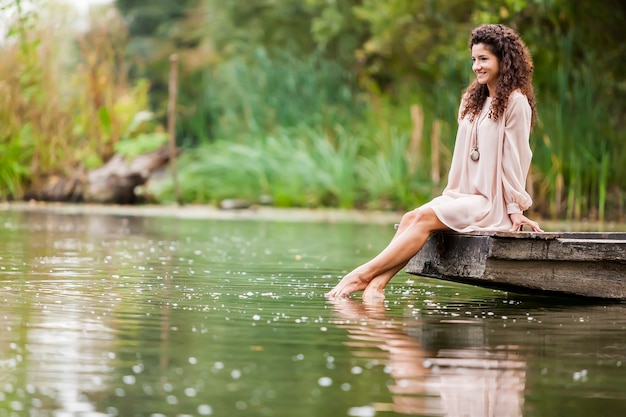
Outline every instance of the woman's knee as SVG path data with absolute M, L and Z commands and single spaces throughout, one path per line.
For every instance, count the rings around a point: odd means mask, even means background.
M 405 222 L 406 225 L 413 224 L 418 226 L 426 230 L 431 231 L 441 229 L 443 225 L 435 213 L 431 208 L 419 208 L 405 214 L 402 219 L 402 222 Z
M 419 209 L 414 209 L 414 210 L 407 212 L 402 216 L 401 220 L 401 224 L 407 226 L 412 225 L 410 224 L 416 223 L 419 216 Z

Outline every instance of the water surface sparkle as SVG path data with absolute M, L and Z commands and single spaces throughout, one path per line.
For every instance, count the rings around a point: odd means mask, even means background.
M 378 252 L 394 232 L 389 225 L 199 220 L 122 216 L 0 212 L 0 417 L 9 416 L 396 416 L 407 415 L 434 416 L 623 416 L 626 409 L 626 305 L 521 295 L 399 274 L 388 288 L 385 304 L 365 305 L 358 299 L 329 302 L 322 296 L 349 269 Z

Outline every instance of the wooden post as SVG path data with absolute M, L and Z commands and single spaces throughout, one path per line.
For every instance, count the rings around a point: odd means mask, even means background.
M 431 179 L 434 185 L 438 185 L 440 181 L 440 148 L 441 130 L 442 124 L 441 120 L 436 119 L 433 125 L 431 136 Z
M 412 123 L 412 130 L 409 148 L 409 155 L 407 159 L 409 163 L 409 172 L 412 176 L 415 173 L 420 162 L 419 153 L 421 146 L 424 118 L 423 110 L 417 105 L 412 105 L 410 108 L 410 112 Z
M 176 111 L 177 91 L 178 69 L 178 58 L 177 54 L 172 54 L 170 57 L 169 95 L 168 110 L 168 132 L 169 138 L 170 162 L 174 188 L 177 204 L 183 205 L 178 181 L 177 162 L 176 137 L 175 139 L 176 127 Z

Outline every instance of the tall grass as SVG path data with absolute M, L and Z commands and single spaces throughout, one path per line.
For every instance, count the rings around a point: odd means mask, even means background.
M 299 126 L 309 126 L 323 129 L 352 120 L 357 116 L 362 105 L 356 92 L 356 86 L 351 74 L 337 64 L 315 55 L 302 58 L 286 53 L 271 57 L 262 49 L 258 49 L 254 56 L 247 59 L 236 58 L 204 71 L 201 80 L 198 108 L 210 109 L 211 118 L 215 120 L 214 129 L 215 137 L 232 137 L 242 134 L 263 135 L 278 128 L 287 128 Z M 201 138 L 204 132 L 197 130 L 196 134 Z
M 329 206 L 345 208 L 399 209 L 414 206 L 431 196 L 432 190 L 428 177 L 430 170 L 429 159 L 407 153 L 412 129 L 409 109 L 393 102 L 357 94 L 353 80 L 335 64 L 315 56 L 300 60 L 290 55 L 269 57 L 260 49 L 252 61 L 234 60 L 203 74 L 198 108 L 211 109 L 212 126 L 218 138 L 213 143 L 207 142 L 182 157 L 180 180 L 185 202 L 216 203 L 225 198 L 244 198 L 253 202 L 268 195 L 275 205 L 283 207 L 316 207 Z M 173 199 L 172 188 L 166 186 L 159 198 L 165 201 Z M 202 121 L 199 114 L 192 118 L 199 128 L 206 125 L 207 116 Z M 365 106 L 365 99 L 373 99 L 377 106 Z M 428 118 L 431 123 L 433 111 L 428 111 Z M 198 131 L 197 138 L 202 137 L 202 132 Z
M 182 155 L 180 180 L 184 201 L 215 204 L 226 198 L 242 198 L 255 202 L 268 195 L 274 204 L 281 207 L 329 207 L 398 210 L 417 206 L 432 196 L 434 189 L 429 177 L 431 170 L 429 154 L 430 142 L 422 138 L 428 136 L 437 112 L 430 106 L 426 113 L 424 125 L 414 132 L 408 105 L 416 102 L 416 94 L 410 95 L 401 102 L 380 96 L 356 95 L 352 81 L 342 75 L 333 64 L 312 58 L 303 61 L 287 57 L 273 60 L 261 53 L 254 64 L 234 61 L 215 72 L 205 86 L 208 92 L 205 96 L 215 111 L 217 139 Z M 164 201 L 174 201 L 171 185 L 165 187 L 158 197 Z M 409 148 L 415 149 L 415 153 L 408 152 Z M 450 130 L 446 122 L 446 134 Z
M 431 191 L 427 181 L 417 174 L 409 175 L 406 150 L 409 133 L 393 133 L 387 141 L 392 145 L 387 148 L 381 148 L 372 154 L 365 152 L 372 137 L 357 135 L 337 126 L 332 135 L 308 128 L 298 128 L 280 131 L 273 135 L 237 143 L 225 140 L 219 140 L 182 155 L 181 166 L 185 167 L 179 175 L 184 200 L 188 202 L 217 204 L 224 198 L 243 198 L 253 203 L 261 200 L 264 195 L 270 197 L 274 205 L 281 207 L 336 207 L 345 208 L 398 209 L 408 206 L 413 206 L 427 198 Z M 164 187 L 159 198 L 164 201 L 173 201 L 173 191 L 171 185 Z
M 626 160 L 624 145 L 626 137 L 618 126 L 618 120 L 614 115 L 614 110 L 620 106 L 616 99 L 608 95 L 614 86 L 593 72 L 588 65 L 583 65 L 573 54 L 572 36 L 566 36 L 556 45 L 560 50 L 558 62 L 542 63 L 544 68 L 539 75 L 544 86 L 552 88 L 543 94 L 539 91 L 539 104 L 540 122 L 535 133 L 534 179 L 537 185 L 538 194 L 536 198 L 547 213 L 554 218 L 581 219 L 586 218 L 604 220 L 608 209 L 613 212 L 621 204 L 620 197 L 610 199 L 610 187 L 625 188 L 626 167 L 618 162 Z
M 21 198 L 28 188 L 37 188 L 54 176 L 75 176 L 83 169 L 98 167 L 113 154 L 115 145 L 123 137 L 133 118 L 139 111 L 147 109 L 148 86 L 144 81 L 131 86 L 127 79 L 123 56 L 123 45 L 125 34 L 121 18 L 116 14 L 108 13 L 93 22 L 90 31 L 78 35 L 70 30 L 73 22 L 69 10 L 47 7 L 44 20 L 34 8 L 24 9 L 20 0 L 4 1 L 7 8 L 15 12 L 6 41 L 0 47 L 3 58 L 0 62 L 0 149 L 0 179 L 5 187 L 0 187 L 0 199 Z
M 28 33 L 35 25 L 35 16 L 33 12 L 26 11 L 22 2 L 18 0 L 10 3 L 5 1 L 0 4 L 0 10 L 7 19 L 10 15 L 13 19 L 2 23 L 11 25 L 6 33 L 1 34 L 4 39 L 3 46 L 3 58 L 0 62 L 0 127 L 0 179 L 1 183 L 0 192 L 1 199 L 16 195 L 20 195 L 23 191 L 24 183 L 30 174 L 34 143 L 33 138 L 33 131 L 34 127 L 32 123 L 22 123 L 22 115 L 26 112 L 30 112 L 30 103 L 40 98 L 32 87 L 41 82 L 42 77 L 40 69 L 35 65 L 36 58 L 37 40 L 27 37 Z

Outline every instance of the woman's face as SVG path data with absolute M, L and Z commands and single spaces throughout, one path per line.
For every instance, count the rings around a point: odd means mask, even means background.
M 478 83 L 487 85 L 491 96 L 495 94 L 495 89 L 500 73 L 500 68 L 499 61 L 495 55 L 488 49 L 486 45 L 482 43 L 473 45 L 471 51 L 473 64 L 472 69 L 477 76 Z

